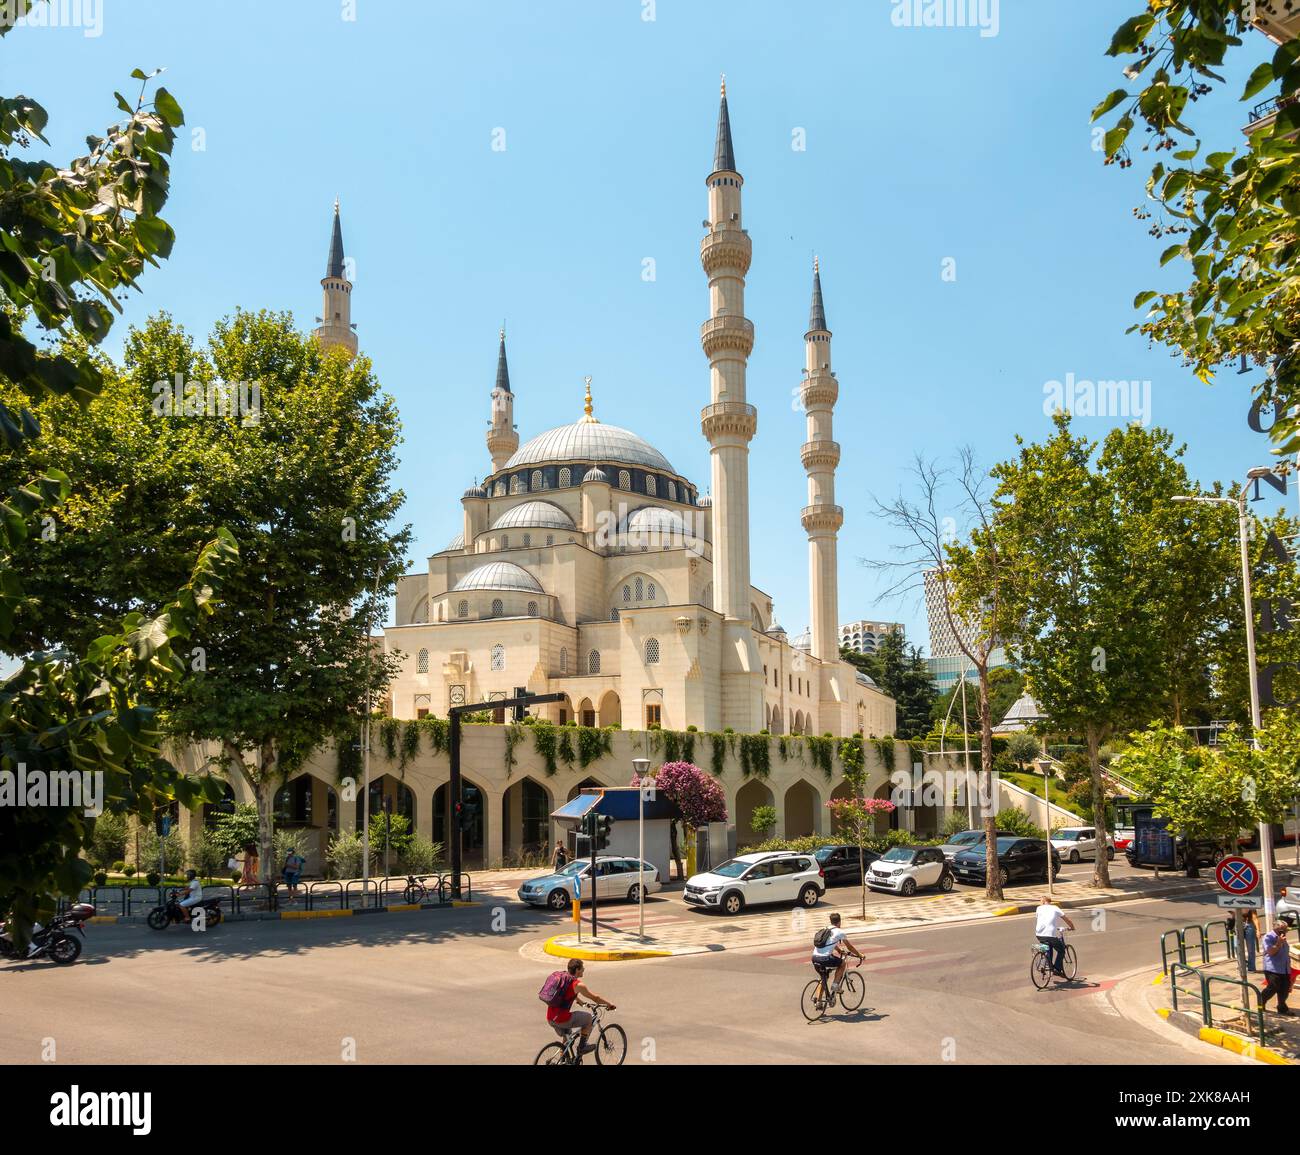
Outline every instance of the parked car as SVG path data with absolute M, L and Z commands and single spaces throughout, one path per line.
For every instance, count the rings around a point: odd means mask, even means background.
M 748 906 L 775 903 L 795 903 L 804 907 L 814 907 L 825 891 L 824 871 L 812 855 L 787 852 L 755 853 L 740 855 L 707 872 L 688 878 L 683 896 L 687 903 L 706 909 L 719 910 L 731 915 L 738 914 Z
M 872 864 L 881 857 L 880 852 L 847 844 L 823 846 L 814 852 L 814 858 L 823 871 L 826 886 L 845 884 L 861 885 L 863 867 L 870 868 Z
M 648 896 L 663 888 L 659 872 L 653 864 L 621 856 L 601 856 L 596 860 L 596 894 L 599 901 L 616 900 L 639 901 L 641 886 Z M 572 861 L 558 872 L 524 881 L 517 893 L 521 901 L 534 906 L 544 905 L 553 910 L 568 910 L 575 897 L 575 880 L 581 880 L 581 902 L 590 902 L 592 895 L 590 859 Z
M 1097 853 L 1096 827 L 1080 827 L 1078 828 L 1061 828 L 1051 838 L 1052 845 L 1064 859 L 1071 863 L 1077 863 L 1086 858 L 1095 860 Z M 1107 835 L 1106 858 L 1113 861 L 1115 854 L 1115 846 Z
M 1010 836 L 997 838 L 996 849 L 1002 885 L 1017 881 L 1046 881 L 1048 844 L 1042 839 Z M 981 846 L 956 854 L 951 869 L 959 882 L 971 885 L 986 885 L 986 848 Z M 1053 871 L 1060 869 L 1060 854 L 1052 847 Z
M 1293 928 L 1300 927 L 1300 888 L 1292 887 L 1283 887 L 1276 903 L 1276 916 L 1283 919 Z
M 951 863 L 956 854 L 964 850 L 982 847 L 985 841 L 985 831 L 980 829 L 963 831 L 954 835 L 938 848 L 943 854 L 946 861 Z M 1011 832 L 998 830 L 994 833 L 999 837 L 1014 837 Z
M 867 884 L 872 890 L 883 891 L 910 896 L 922 888 L 936 887 L 945 892 L 953 889 L 953 876 L 940 847 L 897 846 L 890 849 L 872 865 L 868 873 Z

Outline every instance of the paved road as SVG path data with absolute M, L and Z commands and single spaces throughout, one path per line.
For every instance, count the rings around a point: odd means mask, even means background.
M 0 972 L 0 1062 L 38 1062 L 45 1039 L 52 1039 L 63 1062 L 336 1062 L 353 1055 L 358 1062 L 529 1062 L 548 1037 L 536 991 L 555 963 L 536 946 L 558 926 L 555 916 L 505 903 L 446 911 L 319 921 L 227 924 L 203 936 L 176 929 L 157 934 L 135 926 L 93 925 L 84 962 L 65 970 L 45 963 L 10 965 Z M 872 935 L 865 942 L 868 998 L 862 1011 L 810 1026 L 798 1012 L 799 993 L 808 978 L 806 935 L 776 946 L 638 963 L 589 964 L 588 982 L 614 1002 L 631 1041 L 629 1062 L 1025 1062 L 1055 1064 L 1127 1061 L 1161 1064 L 1240 1061 L 1117 1016 L 1108 998 L 1117 976 L 1156 962 L 1159 930 L 1215 916 L 1212 897 L 1142 900 L 1106 907 L 1100 924 L 1078 918 L 1079 983 L 1039 994 L 1028 982 L 1028 916 Z

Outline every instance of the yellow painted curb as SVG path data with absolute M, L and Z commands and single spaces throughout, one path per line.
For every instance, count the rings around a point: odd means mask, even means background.
M 304 911 L 291 911 L 279 912 L 282 920 L 289 919 L 296 920 L 320 918 L 332 918 L 352 916 L 354 912 L 350 909 L 342 909 L 338 910 Z
M 422 909 L 421 904 L 416 903 L 412 904 L 391 904 L 384 907 L 387 912 L 395 912 L 412 911 Z
M 459 900 L 453 900 L 451 904 L 454 907 L 471 907 L 483 905 L 479 901 Z
M 1011 905 L 998 908 L 992 911 L 991 914 L 994 917 L 1017 914 L 1021 911 L 1018 905 Z
M 558 940 L 564 936 L 555 936 L 544 943 L 543 948 L 546 953 L 562 958 L 578 958 L 588 961 L 624 961 L 653 958 L 672 957 L 673 951 L 657 950 L 624 950 L 618 951 L 590 949 L 573 945 L 560 944 Z
M 1198 1034 L 1202 1040 L 1244 1056 L 1275 1065 L 1294 1065 L 1292 1061 L 1269 1048 L 1257 1045 L 1247 1039 L 1216 1029 L 1203 1027 Z
M 118 919 L 118 916 L 101 916 L 98 915 L 90 917 L 87 921 L 94 924 L 111 923 L 116 923 Z
M 1157 1008 L 1156 1013 L 1161 1017 L 1166 1020 L 1169 1018 L 1170 1012 L 1170 1008 Z

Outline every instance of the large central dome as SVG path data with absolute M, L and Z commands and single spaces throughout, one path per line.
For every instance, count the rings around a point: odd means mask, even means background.
M 526 442 L 506 463 L 503 469 L 563 462 L 605 462 L 643 467 L 674 474 L 676 470 L 660 452 L 637 435 L 620 427 L 593 421 L 581 421 L 549 430 Z

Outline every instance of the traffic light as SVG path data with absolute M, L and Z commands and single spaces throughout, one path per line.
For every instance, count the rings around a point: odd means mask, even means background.
M 595 845 L 597 850 L 602 850 L 608 847 L 615 819 L 606 815 L 595 815 Z
M 473 800 L 458 802 L 455 807 L 455 828 L 463 833 L 469 833 L 473 831 L 479 811 L 479 804 Z

